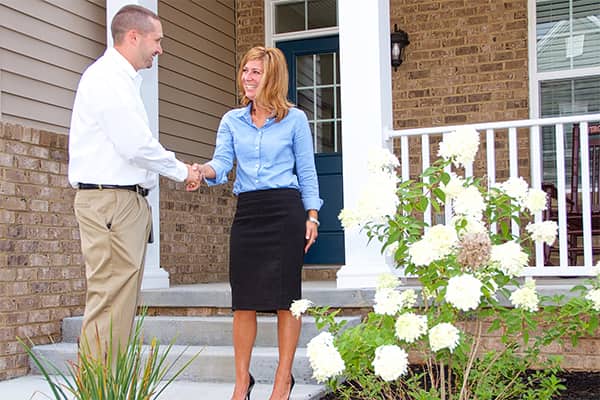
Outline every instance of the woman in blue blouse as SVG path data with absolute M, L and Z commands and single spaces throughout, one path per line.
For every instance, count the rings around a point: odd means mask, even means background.
M 301 298 L 301 272 L 304 255 L 318 237 L 318 211 L 322 204 L 319 194 L 311 134 L 306 115 L 287 101 L 288 81 L 287 66 L 282 52 L 275 48 L 255 47 L 248 51 L 241 60 L 238 81 L 244 107 L 226 112 L 219 126 L 213 159 L 200 168 L 209 186 L 227 182 L 227 175 L 237 159 L 236 177 L 232 191 L 239 197 L 231 231 L 230 246 L 230 281 L 232 293 L 233 327 L 236 379 L 232 400 L 249 399 L 255 381 L 248 371 L 257 328 L 256 312 L 277 312 L 278 326 L 279 361 L 270 400 L 288 399 L 293 386 L 292 366 L 302 321 L 293 317 L 289 310 L 292 301 Z

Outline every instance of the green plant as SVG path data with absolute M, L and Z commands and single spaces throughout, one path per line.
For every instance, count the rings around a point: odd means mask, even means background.
M 461 177 L 449 171 L 473 161 L 479 145 L 478 132 L 465 128 L 449 134 L 440 145 L 440 157 L 415 181 L 400 182 L 396 175 L 397 159 L 387 151 L 379 152 L 369 164 L 373 176 L 355 209 L 344 209 L 339 217 L 347 230 L 359 226 L 371 240 L 377 239 L 407 274 L 419 279 L 420 291 L 398 289 L 400 282 L 394 275 L 382 276 L 376 290 L 374 310 L 357 326 L 341 331 L 328 315 L 328 308 L 311 307 L 308 311 L 315 316 L 318 327 L 330 326 L 329 332 L 323 332 L 308 344 L 308 353 L 316 380 L 326 381 L 341 399 L 420 399 L 424 400 L 551 399 L 564 388 L 556 374 L 560 371 L 560 358 L 544 355 L 544 346 L 569 340 L 574 346 L 582 335 L 594 333 L 598 326 L 598 312 L 600 308 L 600 278 L 589 278 L 586 285 L 574 287 L 570 296 L 539 296 L 533 279 L 521 279 L 529 260 L 526 251 L 536 242 L 554 242 L 557 226 L 551 221 L 531 223 L 513 235 L 513 224 L 522 225 L 546 206 L 545 192 L 529 188 L 522 178 L 512 178 L 502 184 L 486 187 L 480 178 Z M 420 217 L 430 206 L 440 214 L 449 208 L 453 217 L 444 224 L 429 226 Z M 347 381 L 343 386 L 336 377 L 343 374 Z M 409 365 L 409 353 L 414 362 Z
M 184 354 L 187 348 L 182 351 L 172 362 L 168 362 L 167 358 L 174 344 L 174 338 L 166 348 L 162 349 L 155 337 L 149 346 L 143 346 L 142 326 L 145 315 L 145 309 L 138 318 L 132 335 L 123 351 L 116 351 L 116 360 L 112 360 L 112 335 L 110 336 L 106 359 L 99 359 L 90 355 L 88 343 L 81 343 L 78 353 L 78 360 L 75 362 L 69 361 L 67 373 L 63 373 L 59 367 L 43 357 L 37 354 L 22 340 L 18 339 L 28 354 L 39 369 L 49 385 L 55 400 L 146 400 L 155 399 L 198 357 L 198 353 L 176 370 L 175 366 Z M 167 375 L 172 372 L 170 378 L 166 379 Z

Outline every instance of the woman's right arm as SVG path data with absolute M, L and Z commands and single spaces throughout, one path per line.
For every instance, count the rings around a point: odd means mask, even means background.
M 201 172 L 204 176 L 205 180 L 209 186 L 225 183 L 227 182 L 227 175 L 232 168 L 235 155 L 233 137 L 229 124 L 227 122 L 228 115 L 226 114 L 221 121 L 217 132 L 216 145 L 212 160 L 201 166 Z

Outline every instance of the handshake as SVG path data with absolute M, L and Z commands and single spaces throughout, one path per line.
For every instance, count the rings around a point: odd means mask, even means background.
M 194 191 L 198 190 L 202 182 L 206 177 L 213 178 L 215 175 L 214 170 L 209 166 L 205 164 L 199 164 L 195 163 L 190 165 L 186 164 L 188 171 L 188 175 L 185 181 L 186 187 L 186 191 Z

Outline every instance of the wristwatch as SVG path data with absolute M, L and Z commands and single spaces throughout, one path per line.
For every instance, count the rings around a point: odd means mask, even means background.
M 308 219 L 308 221 L 315 223 L 319 228 L 320 224 L 319 220 L 311 216 L 309 216 Z

